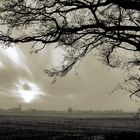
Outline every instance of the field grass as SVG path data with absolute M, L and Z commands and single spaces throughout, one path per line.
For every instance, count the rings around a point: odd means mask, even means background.
M 66 116 L 56 115 L 41 116 L 35 115 L 6 115 L 2 114 L 4 115 L 0 115 L 0 140 L 14 140 L 18 139 L 20 140 L 24 139 L 26 140 L 30 139 L 35 140 L 130 140 L 128 139 L 135 140 L 140 140 L 140 120 L 136 119 L 132 117 L 100 117 L 98 118 L 90 116 L 86 116 L 82 117 L 80 116 L 64 115 Z

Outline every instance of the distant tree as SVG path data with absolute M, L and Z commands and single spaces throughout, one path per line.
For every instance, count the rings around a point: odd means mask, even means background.
M 140 109 L 139 107 L 134 117 L 135 119 L 139 119 L 140 117 Z
M 124 82 L 126 86 L 128 83 L 130 88 L 125 88 L 132 94 L 129 96 L 135 95 L 139 98 L 140 86 L 139 68 L 140 62 L 140 0 L 1 0 L 0 5 L 0 20 L 1 26 L 0 39 L 2 43 L 9 45 L 12 43 L 24 43 L 33 42 L 33 48 L 35 48 L 37 43 L 42 43 L 41 47 L 34 50 L 35 54 L 36 53 L 49 45 L 49 44 L 56 43 L 67 51 L 65 59 L 66 64 L 65 62 L 60 69 L 55 68 L 48 70 L 44 70 L 48 75 L 53 77 L 58 76 L 63 76 L 67 74 L 67 72 L 71 70 L 76 63 L 84 58 L 90 51 L 94 52 L 99 54 L 96 56 L 109 66 L 114 68 L 121 67 L 130 69 L 134 69 L 138 73 L 135 75 L 129 76 L 127 80 Z
M 73 112 L 73 109 L 72 108 L 68 108 L 68 112 L 71 113 Z

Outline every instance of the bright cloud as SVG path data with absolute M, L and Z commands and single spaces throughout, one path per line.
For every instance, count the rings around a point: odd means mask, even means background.
M 2 62 L 0 60 L 0 68 L 3 68 L 4 66 Z
M 61 65 L 64 61 L 64 58 L 65 52 L 62 48 L 58 47 L 57 48 L 53 48 L 51 52 L 51 62 L 52 66 L 57 67 Z
M 14 45 L 11 45 L 11 47 L 7 47 L 3 44 L 1 42 L 0 47 L 0 51 L 8 58 L 17 64 L 21 64 L 20 63 L 19 59 L 20 61 L 19 57 L 20 58 L 18 51 L 17 53 L 17 50 Z
M 6 54 L 8 58 L 9 56 L 9 60 L 10 59 L 17 64 L 21 64 L 20 63 L 19 55 L 15 48 L 9 48 L 4 50 L 5 56 Z
M 28 65 L 27 64 L 25 55 L 20 48 L 19 48 L 13 44 L 12 43 L 11 47 L 7 47 L 2 44 L 0 44 L 0 51 L 1 53 L 4 57 L 4 62 L 2 61 L 0 61 L 0 68 L 5 66 L 6 65 L 5 60 L 8 62 L 10 62 L 10 64 L 17 67 L 18 65 L 18 68 L 22 68 L 24 72 L 25 70 L 27 74 L 28 72 L 31 76 L 31 72 Z

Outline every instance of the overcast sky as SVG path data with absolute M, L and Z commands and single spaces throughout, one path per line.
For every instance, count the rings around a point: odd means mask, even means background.
M 60 48 L 52 49 L 54 48 L 49 49 L 47 48 L 41 51 L 37 54 L 30 54 L 31 48 L 31 44 L 25 44 L 12 47 L 8 49 L 2 49 L 2 44 L 0 50 L 0 108 L 9 108 L 17 106 L 18 104 L 22 104 L 24 109 L 31 108 L 43 109 L 47 110 L 51 109 L 60 110 L 64 110 L 70 107 L 77 109 L 82 109 L 87 110 L 91 109 L 96 110 L 101 110 L 122 109 L 126 111 L 136 111 L 140 104 L 133 101 L 129 98 L 129 94 L 125 93 L 121 91 L 116 92 L 110 95 L 109 93 L 115 88 L 118 83 L 122 81 L 124 73 L 120 70 L 110 70 L 98 62 L 92 54 L 91 54 L 84 59 L 78 68 L 76 67 L 66 76 L 62 78 L 57 78 L 56 84 L 51 84 L 52 80 L 42 71 L 46 68 L 59 65 L 63 59 L 63 52 Z

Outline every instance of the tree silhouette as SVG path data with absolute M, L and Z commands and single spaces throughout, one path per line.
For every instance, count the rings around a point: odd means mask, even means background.
M 39 51 L 53 43 L 57 43 L 57 45 L 63 47 L 66 51 L 65 62 L 59 69 L 55 68 L 44 71 L 50 76 L 63 76 L 67 74 L 67 72 L 71 70 L 75 64 L 86 56 L 89 52 L 94 51 L 98 53 L 98 57 L 105 63 L 110 66 L 114 68 L 119 67 L 127 68 L 131 69 L 135 67 L 136 71 L 139 72 L 140 58 L 139 54 L 140 50 L 140 0 L 3 0 L 0 4 L 0 17 L 1 29 L 5 29 L 0 31 L 0 39 L 3 44 L 9 45 L 12 43 L 24 43 L 33 42 L 33 48 L 35 48 L 37 43 L 42 43 L 41 47 L 34 50 L 33 52 L 37 53 Z M 138 74 L 129 77 L 124 83 L 130 85 L 131 92 L 131 96 L 135 94 L 139 98 L 140 84 L 140 79 Z M 131 87 L 135 84 L 135 88 Z

